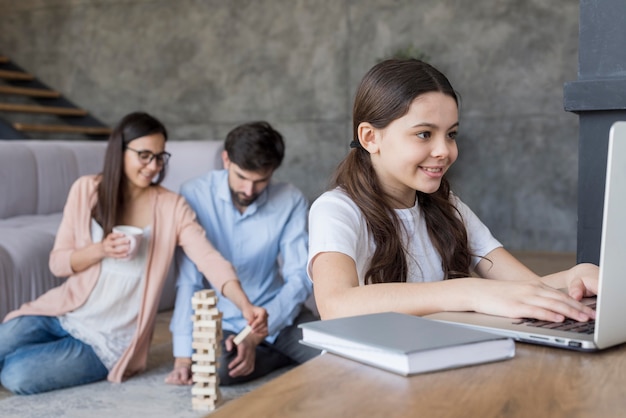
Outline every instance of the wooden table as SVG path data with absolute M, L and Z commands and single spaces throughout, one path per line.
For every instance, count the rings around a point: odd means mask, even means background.
M 598 353 L 585 353 L 517 343 L 515 358 L 499 362 L 407 377 L 397 375 L 330 354 L 325 354 L 297 367 L 244 396 L 226 403 L 210 414 L 210 418 L 229 417 L 368 417 L 534 417 L 626 417 L 626 344 Z

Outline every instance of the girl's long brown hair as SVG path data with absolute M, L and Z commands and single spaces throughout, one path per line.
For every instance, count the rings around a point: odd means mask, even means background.
M 125 209 L 126 202 L 124 200 L 126 185 L 124 171 L 124 153 L 129 142 L 140 137 L 161 133 L 167 141 L 167 131 L 162 123 L 145 112 L 135 112 L 127 115 L 116 125 L 109 139 L 105 155 L 104 167 L 100 175 L 101 179 L 97 191 L 97 200 L 92 210 L 92 217 L 102 226 L 105 236 L 111 232 L 113 227 L 118 224 Z M 165 177 L 166 166 L 164 165 L 152 185 L 159 185 Z
M 408 273 L 407 257 L 411 257 L 403 246 L 401 237 L 405 230 L 394 209 L 392 198 L 383 191 L 372 165 L 370 155 L 365 149 L 356 146 L 339 165 L 333 179 L 333 186 L 342 188 L 362 211 L 376 247 L 365 277 L 366 284 L 390 282 L 406 282 Z M 394 59 L 381 62 L 368 71 L 358 87 L 353 108 L 353 138 L 358 141 L 358 127 L 360 123 L 367 122 L 379 129 L 385 128 L 394 120 L 404 116 L 415 98 L 429 92 L 440 92 L 454 98 L 458 106 L 458 98 L 448 79 L 431 65 L 416 59 Z M 470 270 L 471 258 L 466 230 L 460 214 L 450 199 L 450 186 L 444 175 L 439 189 L 431 195 L 416 191 L 416 199 L 424 215 L 429 237 L 442 259 L 442 267 L 445 279 L 467 276 Z

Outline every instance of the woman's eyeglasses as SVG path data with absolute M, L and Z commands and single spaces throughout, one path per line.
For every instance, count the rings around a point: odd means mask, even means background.
M 152 151 L 146 150 L 136 150 L 126 146 L 126 149 L 137 153 L 140 163 L 144 165 L 149 165 L 156 157 L 157 165 L 160 166 L 165 166 L 168 162 L 168 161 L 171 156 L 171 154 L 165 151 L 158 154 L 153 153 Z

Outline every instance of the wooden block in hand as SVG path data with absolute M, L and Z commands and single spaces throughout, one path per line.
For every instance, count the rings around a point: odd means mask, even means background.
M 245 325 L 247 326 L 234 338 L 233 342 L 237 345 L 239 345 L 246 337 L 252 330 L 252 329 L 249 325 Z

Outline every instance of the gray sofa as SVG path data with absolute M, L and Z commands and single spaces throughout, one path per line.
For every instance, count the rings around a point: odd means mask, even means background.
M 73 182 L 81 175 L 101 172 L 106 143 L 101 141 L 71 140 L 0 140 L 0 320 L 10 311 L 35 298 L 51 288 L 61 284 L 64 278 L 58 278 L 51 274 L 48 267 L 48 258 L 61 217 L 67 194 Z M 222 167 L 221 157 L 222 141 L 205 140 L 197 141 L 180 141 L 168 140 L 166 148 L 172 155 L 163 185 L 177 192 L 182 183 L 209 170 Z M 174 273 L 172 268 L 159 305 L 160 310 L 173 308 L 175 297 L 175 286 Z

